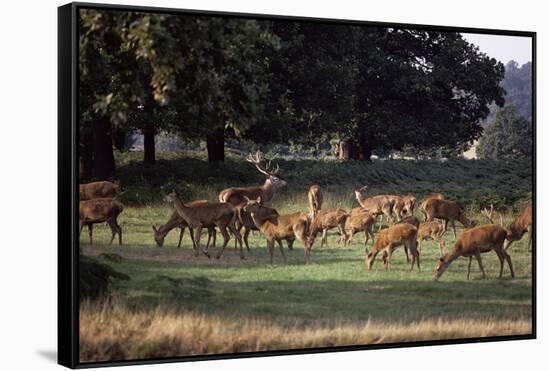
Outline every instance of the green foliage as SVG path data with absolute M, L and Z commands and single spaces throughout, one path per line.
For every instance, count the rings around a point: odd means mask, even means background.
M 502 81 L 502 86 L 506 91 L 506 103 L 512 105 L 516 108 L 518 114 L 522 116 L 527 120 L 532 121 L 532 63 L 530 62 L 526 63 L 520 67 L 515 61 L 511 61 L 506 64 L 506 70 L 505 77 Z
M 80 295 L 79 300 L 94 299 L 108 295 L 112 283 L 117 280 L 130 280 L 129 276 L 116 270 L 109 265 L 99 262 L 95 259 L 81 254 L 79 258 L 79 290 Z M 106 253 L 103 255 L 114 255 L 112 254 Z M 119 264 L 121 261 L 117 261 Z
M 480 140 L 477 149 L 477 155 L 481 158 L 499 160 L 506 159 L 525 158 L 530 159 L 532 155 L 533 135 L 532 123 L 518 114 L 514 106 L 507 104 L 504 108 L 497 110 L 493 121 L 486 127 L 484 135 Z
M 280 176 L 287 181 L 287 185 L 279 190 L 273 201 L 276 208 L 287 208 L 289 204 L 304 201 L 303 210 L 307 209 L 306 190 L 313 182 L 322 185 L 326 198 L 330 192 L 335 195 L 341 203 L 340 207 L 350 207 L 355 204 L 352 191 L 358 186 L 368 184 L 373 195 L 390 193 L 403 194 L 412 193 L 419 198 L 430 192 L 441 192 L 465 205 L 478 204 L 489 206 L 492 202 L 497 207 L 508 208 L 529 198 L 532 187 L 532 170 L 530 159 L 510 159 L 506 161 L 484 160 L 471 160 L 452 158 L 445 162 L 430 160 L 415 161 L 399 160 L 375 160 L 370 164 L 360 161 L 343 162 L 335 160 L 303 159 L 274 159 L 280 166 Z M 208 164 L 201 153 L 186 152 L 181 154 L 171 153 L 161 153 L 155 166 L 148 166 L 141 163 L 139 153 L 131 152 L 117 155 L 118 176 L 123 204 L 138 205 L 162 203 L 165 195 L 174 189 L 180 192 L 184 200 L 204 199 L 215 200 L 222 189 L 232 186 L 249 186 L 263 183 L 264 177 L 253 167 L 238 156 L 230 155 L 224 163 L 215 168 Z

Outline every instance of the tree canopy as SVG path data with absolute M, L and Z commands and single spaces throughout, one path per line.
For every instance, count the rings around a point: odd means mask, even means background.
M 480 140 L 477 149 L 477 155 L 481 158 L 498 160 L 532 156 L 532 122 L 521 116 L 513 105 L 507 105 L 502 108 L 498 109 L 491 123 L 486 127 L 484 135 Z
M 144 134 L 145 163 L 154 163 L 154 136 L 162 130 L 189 139 L 206 141 L 210 162 L 223 161 L 224 138 L 230 137 L 251 139 L 258 143 L 300 143 L 311 145 L 323 138 L 345 140 L 352 149 L 350 158 L 369 159 L 373 149 L 400 149 L 406 146 L 425 148 L 437 146 L 455 150 L 480 137 L 482 129 L 479 124 L 489 113 L 488 105 L 494 102 L 501 107 L 505 90 L 500 86 L 505 66 L 481 52 L 458 33 L 283 20 L 256 20 L 239 18 L 91 10 L 82 10 L 80 14 L 80 91 L 81 163 L 88 178 L 113 175 L 114 163 L 109 141 L 124 133 L 138 130 Z

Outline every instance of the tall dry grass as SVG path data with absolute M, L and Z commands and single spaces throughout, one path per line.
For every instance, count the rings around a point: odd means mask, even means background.
M 374 321 L 319 323 L 318 325 L 300 326 L 296 323 L 276 324 L 253 318 L 230 319 L 217 316 L 196 313 L 174 308 L 131 309 L 122 302 L 107 303 L 82 303 L 80 309 L 80 361 L 85 362 L 212 354 L 305 348 L 402 342 L 429 340 L 531 334 L 531 318 L 520 318 L 513 320 L 447 318 L 429 319 L 411 322 L 388 322 Z

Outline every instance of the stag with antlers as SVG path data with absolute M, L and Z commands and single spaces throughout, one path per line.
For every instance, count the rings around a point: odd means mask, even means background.
M 254 164 L 258 171 L 266 176 L 266 179 L 263 185 L 250 187 L 230 187 L 220 192 L 219 197 L 219 202 L 227 202 L 237 206 L 246 203 L 246 199 L 256 199 L 261 198 L 262 203 L 266 203 L 271 200 L 276 190 L 286 185 L 286 182 L 278 177 L 277 176 L 279 169 L 278 163 L 275 168 L 276 169 L 271 170 L 272 165 L 270 159 L 263 167 L 261 163 L 262 161 L 261 151 L 257 151 L 255 155 L 249 154 L 246 159 L 247 162 Z

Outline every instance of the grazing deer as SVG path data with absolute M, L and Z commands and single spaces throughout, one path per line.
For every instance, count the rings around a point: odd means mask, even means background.
M 176 192 L 172 192 L 166 196 L 166 201 L 173 203 L 178 213 L 185 221 L 189 227 L 191 232 L 195 250 L 196 257 L 200 249 L 209 259 L 210 257 L 207 251 L 203 250 L 200 245 L 200 241 L 202 228 L 215 225 L 220 231 L 224 239 L 224 243 L 215 259 L 219 259 L 228 243 L 230 238 L 226 228 L 230 230 L 237 240 L 240 248 L 240 257 L 244 260 L 244 255 L 242 247 L 242 238 L 235 226 L 236 214 L 234 206 L 229 203 L 212 203 L 200 204 L 189 207 L 184 204 L 179 198 Z
M 82 201 L 100 198 L 113 198 L 117 195 L 118 191 L 118 186 L 111 182 L 107 181 L 98 181 L 93 183 L 82 184 L 79 185 L 79 200 Z
M 355 195 L 357 200 L 361 207 L 362 207 L 375 217 L 379 215 L 384 214 L 390 224 L 393 224 L 392 212 L 393 212 L 394 201 L 389 198 L 385 195 L 381 195 L 368 197 L 364 197 L 363 194 L 367 189 L 367 186 L 366 186 L 355 189 Z
M 494 224 L 488 224 L 464 230 L 461 234 L 452 250 L 440 258 L 436 266 L 434 280 L 439 279 L 453 261 L 460 257 L 469 257 L 467 276 L 469 280 L 470 274 L 472 257 L 475 256 L 478 262 L 483 278 L 486 277 L 482 263 L 480 254 L 494 250 L 499 258 L 500 264 L 500 270 L 499 279 L 503 274 L 504 259 L 506 260 L 510 269 L 511 277 L 514 278 L 514 273 L 510 256 L 506 251 L 503 246 L 507 233 L 501 226 Z
M 301 241 L 304 247 L 304 256 L 306 265 L 310 262 L 310 255 L 311 245 L 308 244 L 307 235 L 309 224 L 309 220 L 306 214 L 299 212 L 291 214 L 282 215 L 278 215 L 273 214 L 272 209 L 266 207 L 260 204 L 261 198 L 254 200 L 248 200 L 244 207 L 244 211 L 249 213 L 256 226 L 266 238 L 267 242 L 267 246 L 270 254 L 270 265 L 273 261 L 274 244 L 277 242 L 283 259 L 286 264 L 286 259 L 282 245 L 282 240 L 297 239 Z
M 465 228 L 469 228 L 475 226 L 475 222 L 468 219 L 464 214 L 458 203 L 451 201 L 432 198 L 426 201 L 425 207 L 424 209 L 427 217 L 426 221 L 431 221 L 435 218 L 443 219 L 445 221 L 444 225 L 444 229 L 446 232 L 449 221 L 451 225 L 455 239 L 456 239 L 456 232 L 455 221 L 458 220 Z
M 402 210 L 407 214 L 405 215 L 411 215 L 413 217 L 416 204 L 416 199 L 414 196 L 410 195 L 406 195 L 402 197 L 404 204 L 404 206 Z
M 321 248 L 326 244 L 328 248 L 328 230 L 334 228 L 338 228 L 341 235 L 345 235 L 345 225 L 348 214 L 346 210 L 337 208 L 333 209 L 322 209 L 312 221 L 309 230 L 308 245 L 313 246 L 316 237 L 319 232 L 322 232 Z M 340 240 L 345 242 L 345 238 Z
M 507 236 L 504 245 L 504 249 L 507 250 L 510 246 L 512 242 L 516 241 L 521 239 L 525 233 L 528 233 L 528 239 L 529 251 L 531 251 L 532 245 L 532 203 L 526 206 L 519 216 L 514 219 L 514 220 L 509 226 L 507 230 Z
M 440 256 L 444 256 L 444 250 L 445 242 L 442 237 L 445 231 L 441 223 L 436 221 L 427 222 L 421 223 L 418 228 L 417 235 L 417 247 L 420 254 L 421 252 L 421 242 L 431 239 L 439 243 Z
M 154 233 L 154 238 L 157 246 L 162 247 L 166 236 L 172 229 L 176 228 L 180 228 L 179 241 L 177 247 L 180 248 L 185 229 L 189 227 L 188 226 L 184 219 L 178 214 L 177 210 L 174 210 L 169 220 L 165 224 L 158 227 L 152 226 Z M 210 226 L 208 229 L 208 239 L 206 247 L 207 251 L 210 243 L 211 239 L 213 239 L 213 246 L 215 246 L 216 236 L 216 232 L 214 226 Z M 205 204 L 209 202 L 206 200 L 198 200 L 187 203 L 186 206 L 191 207 L 198 204 Z
M 419 222 L 417 218 L 413 216 L 408 216 L 404 218 L 395 223 L 396 224 L 408 224 L 412 225 L 416 228 L 418 229 L 420 223 Z M 407 264 L 410 260 L 407 247 L 407 246 L 404 245 L 404 248 Z M 383 254 L 383 258 L 385 258 L 385 254 Z
M 266 166 L 262 167 L 261 164 L 261 154 L 258 150 L 255 155 L 249 154 L 246 161 L 255 165 L 258 171 L 266 176 L 266 180 L 262 186 L 248 187 L 233 187 L 222 190 L 219 195 L 219 201 L 231 203 L 235 206 L 246 203 L 246 198 L 251 199 L 256 199 L 261 196 L 262 203 L 268 203 L 272 198 L 276 189 L 286 186 L 286 182 L 276 176 L 279 170 L 278 164 L 275 169 L 270 171 L 271 161 L 267 162 Z
M 391 256 L 396 248 L 402 245 L 411 253 L 413 257 L 411 267 L 412 270 L 416 261 L 419 271 L 420 269 L 420 258 L 416 246 L 416 236 L 417 230 L 413 225 L 406 223 L 396 224 L 381 231 L 376 239 L 370 252 L 366 254 L 365 260 L 366 270 L 371 270 L 375 259 L 378 253 L 382 251 L 382 256 L 386 271 L 391 270 Z
M 244 229 L 243 240 L 248 251 L 250 251 L 248 240 L 248 237 L 251 231 L 259 231 L 255 224 L 253 220 L 250 212 L 244 210 L 245 203 L 240 205 L 236 206 L 237 220 L 237 228 L 240 232 L 243 227 Z M 267 207 L 263 208 L 266 217 L 270 215 L 277 216 L 279 215 L 275 209 Z M 288 246 L 291 251 L 292 247 L 293 240 L 287 240 Z
M 84 226 L 88 226 L 90 243 L 91 245 L 93 242 L 92 233 L 93 235 L 93 224 L 106 222 L 111 229 L 112 232 L 111 245 L 117 233 L 119 237 L 119 245 L 122 245 L 122 230 L 117 221 L 118 216 L 123 210 L 123 205 L 118 201 L 111 198 L 103 198 L 99 199 L 95 199 L 82 201 L 79 202 L 79 237 Z
M 433 192 L 426 195 L 423 200 L 419 207 L 424 217 L 424 221 L 427 221 L 427 215 L 425 210 L 426 204 L 428 200 L 433 199 L 443 200 L 446 198 L 443 194 L 435 192 Z
M 374 241 L 374 235 L 372 229 L 375 222 L 374 217 L 361 207 L 351 209 L 351 211 L 346 219 L 344 230 L 345 232 L 342 236 L 345 245 L 349 246 L 351 245 L 354 234 L 359 232 L 364 231 L 365 235 L 365 250 L 367 250 L 367 246 L 369 239 L 369 235 Z
M 319 186 L 315 184 L 310 186 L 308 192 L 308 198 L 310 210 L 310 219 L 314 219 L 321 208 L 322 207 L 323 197 L 320 186 Z

